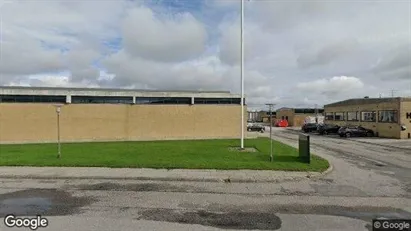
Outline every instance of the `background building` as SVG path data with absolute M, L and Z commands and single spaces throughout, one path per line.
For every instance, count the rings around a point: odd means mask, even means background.
M 258 119 L 259 115 L 259 111 L 255 110 L 251 111 L 248 111 L 248 117 L 247 121 L 250 122 L 258 122 L 259 118 Z
M 249 111 L 248 114 L 248 122 L 256 122 L 265 123 L 269 123 L 270 119 L 270 115 L 269 111 L 265 111 L 261 110 L 262 111 L 253 110 L 255 111 Z M 276 113 L 274 110 L 272 113 L 272 118 L 274 124 L 274 122 L 276 117 Z
M 366 128 L 371 129 L 380 137 L 395 138 L 411 138 L 411 98 L 399 98 L 373 98 L 351 99 L 326 105 L 324 106 L 326 123 L 330 123 L 340 125 L 360 125 Z M 400 126 L 405 126 L 407 130 L 402 130 Z
M 57 116 L 56 109 L 57 105 L 61 105 L 60 123 L 61 138 L 62 142 L 87 141 L 140 140 L 175 139 L 228 138 L 239 138 L 241 134 L 241 96 L 221 91 L 211 92 L 175 91 L 171 92 L 107 89 L 101 89 L 18 87 L 0 87 L 0 143 L 30 142 L 55 142 L 57 138 Z M 243 123 L 246 127 L 247 113 Z
M 306 108 L 281 108 L 276 111 L 276 116 L 277 120 L 287 120 L 289 125 L 289 126 L 298 127 L 303 125 L 306 118 L 312 116 L 322 116 L 324 112 L 324 109 Z

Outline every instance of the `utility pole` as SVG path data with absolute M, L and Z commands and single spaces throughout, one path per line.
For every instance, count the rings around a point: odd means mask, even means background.
M 391 92 L 391 97 L 393 98 L 396 91 L 397 90 L 392 89 Z
M 271 104 L 267 104 L 265 105 L 269 106 L 270 122 L 270 162 L 274 161 L 273 160 L 273 151 L 272 134 L 272 125 L 273 121 L 272 120 L 272 109 L 275 104 L 273 104 L 269 103 Z

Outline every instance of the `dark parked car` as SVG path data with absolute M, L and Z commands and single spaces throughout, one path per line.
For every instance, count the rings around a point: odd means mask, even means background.
M 335 134 L 337 134 L 340 128 L 340 126 L 331 124 L 323 124 L 319 126 L 318 127 L 318 131 L 320 135 Z
M 265 131 L 265 127 L 263 125 L 257 124 L 248 124 L 247 127 L 247 131 L 258 131 L 262 133 Z
M 342 126 L 338 131 L 338 135 L 339 133 L 340 137 L 346 137 L 348 138 L 354 136 L 364 137 L 365 136 L 370 137 L 374 136 L 374 134 L 373 130 L 364 128 L 365 127 L 357 126 Z
M 307 133 L 317 131 L 318 127 L 318 124 L 316 123 L 307 123 L 303 125 L 301 129 L 302 129 L 303 132 Z

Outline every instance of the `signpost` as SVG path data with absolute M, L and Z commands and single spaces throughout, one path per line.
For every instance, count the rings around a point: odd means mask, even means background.
M 273 152 L 272 137 L 272 107 L 275 105 L 273 104 L 265 104 L 269 106 L 270 122 L 270 160 L 272 163 L 273 159 Z
M 56 106 L 57 120 L 57 131 L 58 147 L 58 151 L 57 158 L 61 158 L 61 150 L 60 133 L 60 120 L 61 106 L 59 105 Z

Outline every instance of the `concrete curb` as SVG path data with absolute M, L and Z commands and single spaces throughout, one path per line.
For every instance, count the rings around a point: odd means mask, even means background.
M 200 177 L 194 177 L 186 176 L 188 177 L 176 176 L 172 177 L 164 176 L 155 177 L 133 176 L 98 176 L 94 175 L 86 176 L 66 176 L 52 175 L 30 174 L 0 174 L 0 179 L 52 179 L 71 180 L 69 179 L 78 180 L 92 179 L 99 180 L 127 180 L 150 181 L 173 181 L 196 182 L 209 182 L 254 183 L 274 183 L 300 181 L 315 178 L 319 178 L 327 174 L 333 170 L 331 163 L 329 168 L 323 172 L 303 172 L 289 171 L 290 176 L 284 176 L 285 171 L 278 171 L 278 178 L 275 178 L 276 171 L 272 171 L 273 177 L 257 176 L 258 179 L 253 179 L 253 177 L 244 177 L 244 175 L 239 173 L 239 176 L 232 175 L 233 173 L 222 176 Z
M 127 180 L 150 181 L 163 181 L 168 182 L 166 181 L 199 182 L 215 182 L 238 183 L 271 183 L 290 182 L 294 182 L 303 180 L 311 178 L 319 177 L 322 175 L 318 174 L 313 176 L 307 177 L 304 176 L 296 178 L 296 177 L 292 178 L 274 179 L 262 180 L 240 179 L 227 178 L 225 179 L 221 178 L 209 179 L 203 178 L 205 179 L 197 178 L 193 179 L 187 178 L 162 178 L 140 177 L 102 177 L 98 176 L 84 177 L 73 177 L 51 176 L 35 176 L 31 175 L 21 176 L 0 176 L 0 179 L 25 179 L 48 180 Z
M 329 167 L 327 168 L 328 169 L 322 172 L 321 173 L 318 177 L 323 176 L 325 176 L 332 172 L 334 169 L 334 168 L 331 162 L 327 160 L 329 164 Z
M 325 171 L 321 172 L 315 172 L 315 174 L 311 175 L 309 175 L 313 173 L 311 172 L 307 172 L 307 178 L 310 179 L 317 179 L 325 176 L 332 172 L 334 169 L 333 165 L 327 160 L 329 164 L 329 166 Z

